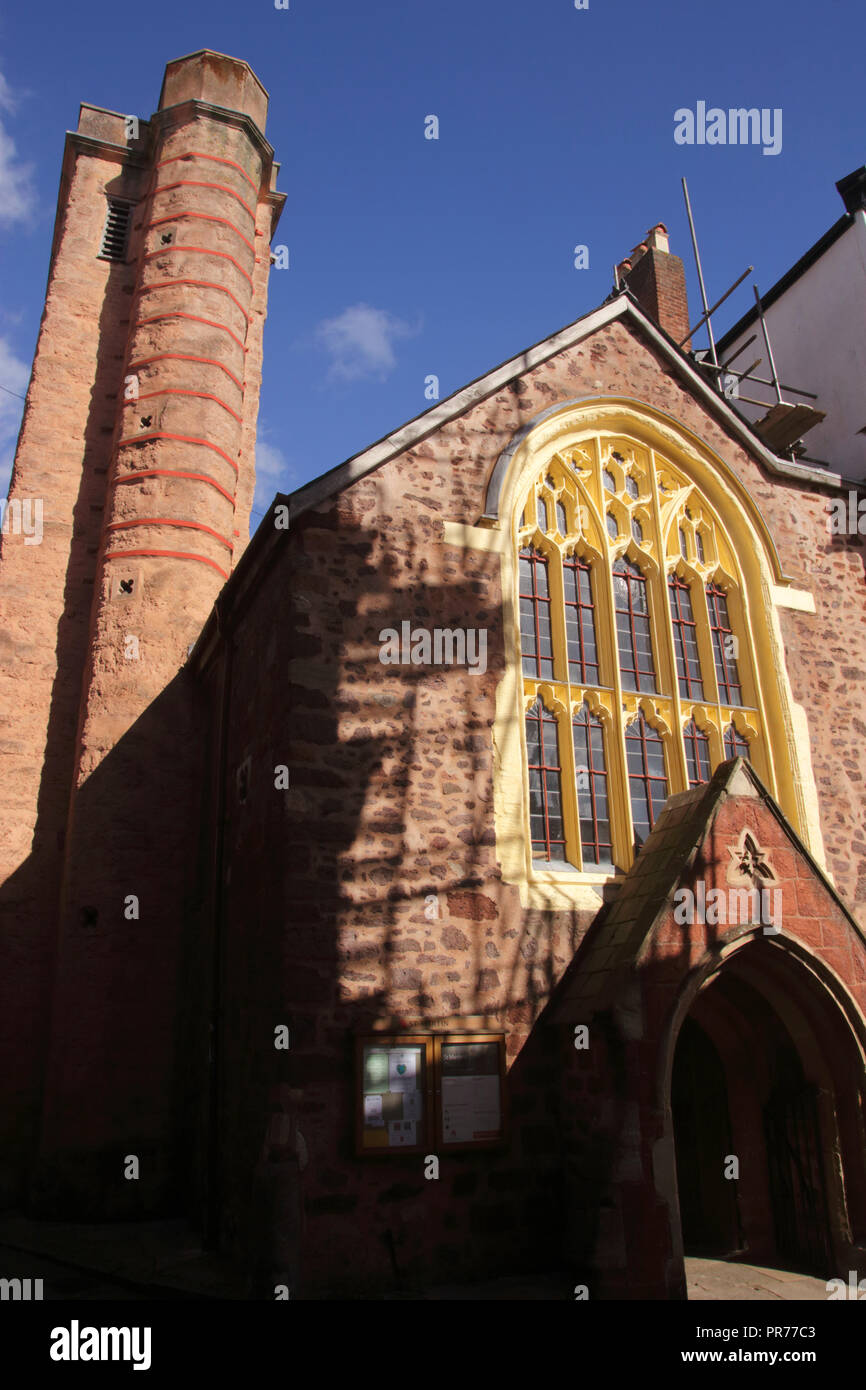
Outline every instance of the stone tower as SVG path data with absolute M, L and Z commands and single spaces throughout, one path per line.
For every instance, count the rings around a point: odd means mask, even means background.
M 10 491 L 10 503 L 40 508 L 42 538 L 8 527 L 0 560 L 0 735 L 7 768 L 0 805 L 0 1055 L 19 1060 L 3 1070 L 0 1196 L 18 1196 L 38 1148 L 41 1156 L 31 1195 L 46 1208 L 120 1212 L 158 1207 L 174 1184 L 181 1015 L 178 987 L 197 898 L 195 822 L 203 787 L 202 732 L 183 663 L 246 541 L 254 484 L 254 453 L 271 238 L 284 201 L 265 127 L 268 96 L 246 62 L 205 50 L 167 64 L 158 111 L 147 121 L 82 104 L 78 128 L 67 137 L 45 306 Z M 121 1159 L 140 1150 L 141 1182 L 123 1181 Z

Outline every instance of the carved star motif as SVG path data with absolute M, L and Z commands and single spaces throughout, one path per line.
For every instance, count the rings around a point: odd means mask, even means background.
M 776 881 L 776 876 L 770 858 L 769 852 L 760 847 L 754 835 L 743 829 L 735 845 L 727 847 L 731 860 L 727 873 L 727 882 L 734 884 L 745 884 L 754 885 L 756 881 Z

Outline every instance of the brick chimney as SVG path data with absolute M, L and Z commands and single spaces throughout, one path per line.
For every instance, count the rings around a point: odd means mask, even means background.
M 689 320 L 684 267 L 681 259 L 670 252 L 667 228 L 661 222 L 650 229 L 643 240 L 617 267 L 618 283 L 628 287 L 646 313 L 678 344 L 686 336 L 690 327 Z M 690 340 L 683 345 L 685 350 L 691 350 Z

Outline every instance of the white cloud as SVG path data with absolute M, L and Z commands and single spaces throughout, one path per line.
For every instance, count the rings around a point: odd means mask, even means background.
M 16 144 L 2 123 L 0 123 L 0 225 L 10 225 L 26 219 L 32 214 L 35 204 L 35 194 L 32 183 L 33 166 L 18 160 Z M 17 100 L 4 76 L 0 72 L 0 110 L 13 115 L 17 107 Z
M 35 197 L 32 181 L 32 166 L 18 162 L 15 143 L 0 123 L 0 224 L 9 225 L 25 220 L 32 215 L 35 204 Z M 0 107 L 3 104 L 0 96 Z
M 25 395 L 29 380 L 30 365 L 17 357 L 8 340 L 0 335 L 0 386 L 7 389 L 0 391 L 0 498 L 6 498 L 10 479 L 16 441 L 25 402 L 17 397 Z
M 316 339 L 331 356 L 329 377 L 346 381 L 376 378 L 383 380 L 394 368 L 397 362 L 394 346 L 397 340 L 411 336 L 420 330 L 384 310 L 361 303 L 349 307 L 336 317 L 323 321 L 315 330 Z
M 277 492 L 291 491 L 293 486 L 294 469 L 279 448 L 259 438 L 256 445 L 255 465 L 256 471 L 256 485 L 253 506 L 260 512 L 266 511 Z M 261 518 L 253 516 L 252 530 Z
M 13 113 L 17 108 L 17 101 L 12 92 L 4 76 L 0 72 L 0 109 Z

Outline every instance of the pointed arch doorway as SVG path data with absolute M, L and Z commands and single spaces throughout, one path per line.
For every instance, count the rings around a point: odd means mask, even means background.
M 674 1244 L 682 1253 L 745 1261 L 829 1277 L 838 1274 L 866 1234 L 866 1178 L 863 1137 L 863 1048 L 848 1018 L 838 984 L 812 955 L 790 941 L 754 936 L 738 942 L 682 997 L 668 1080 L 668 1097 L 674 1144 L 678 1206 Z

